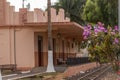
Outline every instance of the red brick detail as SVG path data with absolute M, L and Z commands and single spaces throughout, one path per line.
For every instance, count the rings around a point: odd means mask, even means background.
M 23 71 L 27 71 L 33 69 L 30 67 L 17 67 L 17 70 Z

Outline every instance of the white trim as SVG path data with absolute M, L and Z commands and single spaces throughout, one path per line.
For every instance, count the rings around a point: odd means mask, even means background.
M 12 74 L 8 75 L 2 76 L 4 78 L 5 77 L 16 76 L 18 74 Z

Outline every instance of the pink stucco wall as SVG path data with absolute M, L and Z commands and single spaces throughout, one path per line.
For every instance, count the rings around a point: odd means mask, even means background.
M 1 21 L 0 25 L 17 25 L 22 24 L 28 22 L 47 22 L 47 12 L 45 11 L 40 10 L 42 9 L 35 8 L 34 11 L 30 11 L 24 8 L 25 9 L 21 9 L 17 12 L 15 11 L 15 7 L 10 5 L 10 3 L 8 2 L 5 1 L 7 0 L 0 0 L 0 13 L 1 11 L 0 16 L 0 23 Z M 64 10 L 62 9 L 59 10 L 58 14 L 57 14 L 55 9 L 51 8 L 51 18 L 52 16 L 51 21 L 54 22 L 69 22 L 70 20 L 70 19 L 64 16 Z
M 9 39 L 9 29 L 0 29 L 0 55 L 1 53 L 0 58 L 0 64 L 6 64 L 10 63 L 10 53 L 8 52 L 10 52 Z
M 43 51 L 42 49 L 43 55 L 43 66 L 46 66 L 47 64 L 47 54 L 48 48 L 47 41 L 48 43 L 47 35 L 47 31 L 43 29 L 42 31 L 40 28 L 37 29 L 33 27 L 30 27 L 24 26 L 24 28 L 20 27 L 16 27 L 15 30 L 15 44 L 14 41 L 14 27 L 5 27 L 7 28 L 1 27 L 0 30 L 0 55 L 1 53 L 0 58 L 0 65 L 7 64 L 14 64 L 14 52 L 15 48 L 14 47 L 14 43 L 16 46 L 16 59 L 17 67 L 20 68 L 24 67 L 31 68 L 35 67 L 35 52 L 38 52 L 38 44 L 37 40 L 38 35 L 43 37 Z M 60 57 L 58 54 L 58 53 L 62 54 L 63 53 L 62 46 L 63 48 L 62 43 L 63 40 L 64 42 L 64 54 L 67 55 L 67 53 L 76 53 L 75 51 L 75 47 L 72 48 L 73 39 L 72 41 L 72 39 L 68 39 L 63 36 L 65 35 L 61 35 L 61 36 L 59 39 L 57 36 L 57 32 L 54 32 L 53 35 L 53 37 L 56 41 L 56 49 L 55 51 L 56 55 L 56 59 Z M 70 43 L 69 50 L 68 47 L 68 41 Z
M 6 0 L 0 0 L 0 25 L 4 25 L 5 23 L 5 16 L 6 18 L 5 13 L 5 8 L 6 4 L 5 6 Z
M 33 30 L 29 28 L 24 28 L 26 29 L 16 29 L 16 52 L 17 66 L 20 67 L 34 67 L 34 34 Z M 5 64 L 14 64 L 14 31 L 13 29 L 5 28 L 7 29 L 1 28 L 3 29 L 0 29 L 0 53 L 1 54 L 0 59 L 0 65 Z
M 16 51 L 16 59 L 17 67 L 20 68 L 24 67 L 28 68 L 32 68 L 36 66 L 35 57 L 35 53 L 39 52 L 38 51 L 38 49 L 37 36 L 39 35 L 43 37 L 43 58 L 43 66 L 46 66 L 47 64 L 47 55 L 48 47 L 47 43 L 48 38 L 47 33 L 47 28 L 43 28 L 37 27 L 37 28 L 33 26 L 32 27 L 28 26 L 25 26 L 24 23 L 35 22 L 47 22 L 47 12 L 39 9 L 34 9 L 34 11 L 29 11 L 26 9 L 20 9 L 19 12 L 16 12 L 14 6 L 10 6 L 10 3 L 5 0 L 0 0 L 0 37 L 0 65 L 9 64 L 14 64 L 14 57 L 15 49 Z M 56 54 L 56 58 L 60 57 L 59 56 L 58 53 L 63 53 L 62 47 L 62 41 L 64 41 L 64 51 L 65 55 L 68 53 L 76 53 L 75 48 L 75 47 L 72 48 L 73 41 L 72 38 L 66 38 L 63 34 L 59 39 L 57 35 L 58 31 L 58 29 L 59 28 L 55 27 L 51 30 L 53 30 L 53 37 L 56 41 L 56 51 L 55 49 Z M 59 10 L 58 14 L 56 14 L 56 10 L 52 8 L 51 11 L 52 22 L 70 22 L 70 19 L 64 16 L 64 10 L 62 9 Z M 68 42 L 70 43 L 69 46 L 69 50 L 68 47 Z M 15 48 L 14 48 L 16 45 L 16 49 Z M 7 27 L 5 26 L 8 25 Z M 15 37 L 14 35 L 15 32 Z M 24 28 L 23 26 L 24 24 Z M 64 27 L 63 25 L 62 27 Z
M 16 56 L 17 60 L 18 67 L 24 67 L 22 66 L 29 67 L 34 67 L 34 33 L 32 29 L 30 28 L 22 28 L 24 29 L 16 30 L 16 48 L 17 58 Z

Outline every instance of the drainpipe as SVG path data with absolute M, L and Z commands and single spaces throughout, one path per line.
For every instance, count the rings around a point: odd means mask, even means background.
M 15 65 L 14 70 L 16 71 L 17 70 L 16 57 L 16 34 L 15 25 L 14 28 L 14 63 Z
M 10 50 L 9 48 L 10 55 L 9 59 L 10 57 L 10 64 L 12 64 L 12 59 L 11 54 L 12 56 L 11 52 L 12 48 L 11 50 L 11 28 L 9 26 L 9 44 Z

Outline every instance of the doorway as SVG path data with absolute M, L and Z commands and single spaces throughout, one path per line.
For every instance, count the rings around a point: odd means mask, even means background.
M 43 66 L 43 38 L 40 36 L 38 36 L 38 66 Z
M 56 55 L 56 39 L 53 38 L 53 62 L 55 66 L 57 64 Z
M 63 60 L 65 60 L 65 56 L 64 49 L 65 48 L 64 45 L 64 40 L 62 40 L 62 56 Z

